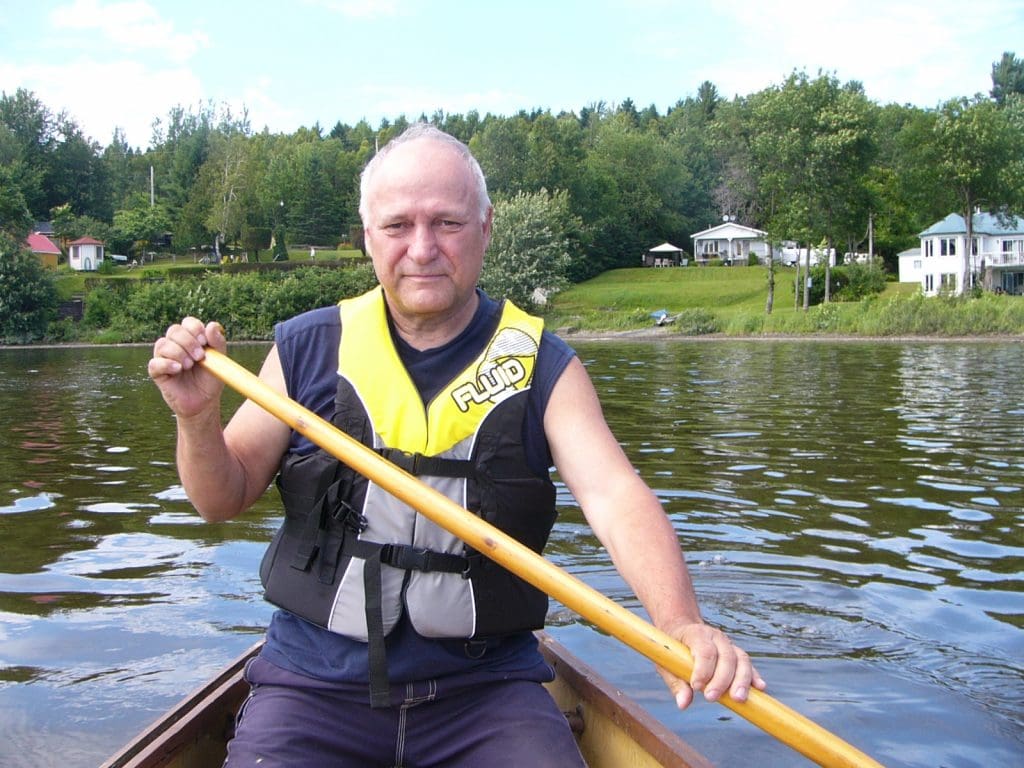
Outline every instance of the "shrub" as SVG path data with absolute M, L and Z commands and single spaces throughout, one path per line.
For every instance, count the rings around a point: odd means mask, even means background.
M 160 336 L 168 326 L 189 315 L 222 323 L 230 339 L 271 339 L 275 323 L 310 309 L 335 303 L 340 300 L 366 291 L 376 283 L 372 269 L 367 264 L 344 269 L 309 266 L 292 271 L 250 272 L 235 274 L 209 273 L 203 278 L 148 281 L 127 281 L 118 285 L 98 284 L 86 295 L 84 313 L 85 327 L 107 330 L 101 335 L 105 341 L 150 341 Z
M 10 343 L 27 343 L 40 339 L 45 333 L 48 325 L 55 316 L 58 303 L 58 294 L 53 275 L 41 265 L 37 257 L 25 250 L 10 236 L 0 232 L 0 340 Z
M 79 324 L 69 317 L 64 317 L 58 320 L 51 321 L 47 329 L 45 336 L 46 340 L 53 343 L 63 343 L 72 342 L 80 340 L 81 336 Z
M 674 322 L 677 331 L 682 334 L 691 336 L 711 334 L 721 331 L 721 324 L 718 318 L 710 311 L 703 309 L 687 309 L 679 313 Z
M 83 311 L 83 324 L 90 328 L 101 328 L 109 326 L 114 318 L 122 312 L 125 302 L 124 298 L 120 295 L 108 284 L 98 284 L 94 289 L 90 290 L 85 299 Z
M 858 301 L 867 297 L 878 294 L 885 290 L 887 280 L 885 271 L 877 266 L 854 263 L 841 268 L 844 275 L 844 284 L 836 292 L 836 298 L 841 301 Z

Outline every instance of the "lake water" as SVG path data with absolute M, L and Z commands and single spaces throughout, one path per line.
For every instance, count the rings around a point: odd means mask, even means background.
M 794 341 L 582 342 L 575 345 L 593 376 L 610 422 L 631 458 L 662 500 L 687 554 L 705 614 L 752 652 L 775 697 L 890 766 L 1024 766 L 1024 344 L 1010 342 L 976 344 Z M 278 518 L 272 493 L 243 519 L 219 526 L 200 523 L 181 491 L 173 466 L 173 420 L 145 374 L 146 348 L 0 350 L 0 766 L 94 766 L 258 637 L 272 610 L 261 599 L 256 566 Z M 719 765 L 802 766 L 810 762 L 723 707 L 700 702 L 677 714 L 648 661 L 553 604 L 548 624 L 557 638 L 620 685 Z M 548 556 L 619 602 L 640 610 L 566 493 Z M 238 345 L 230 354 L 253 370 L 267 347 Z

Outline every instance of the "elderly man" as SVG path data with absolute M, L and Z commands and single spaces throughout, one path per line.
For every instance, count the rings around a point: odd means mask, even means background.
M 260 568 L 268 600 L 277 605 L 263 650 L 246 671 L 253 688 L 229 749 L 228 766 L 582 766 L 569 729 L 541 685 L 551 677 L 531 631 L 543 625 L 547 598 L 335 460 L 249 401 L 221 428 L 219 382 L 199 366 L 206 345 L 222 350 L 227 346 L 220 326 L 188 317 L 155 343 L 148 371 L 177 417 L 179 472 L 188 496 L 204 519 L 217 522 L 238 516 L 263 494 L 276 475 L 286 517 Z M 543 549 L 555 517 L 555 494 L 548 470 L 555 465 L 614 562 L 658 626 L 690 646 L 696 661 L 690 682 L 663 674 L 681 709 L 689 704 L 696 689 L 711 701 L 725 693 L 744 701 L 751 686 L 765 688 L 748 657 L 721 632 L 703 623 L 676 537 L 652 491 L 640 480 L 607 426 L 585 369 L 568 346 L 510 303 L 495 301 L 476 288 L 493 223 L 483 172 L 464 144 L 428 125 L 417 124 L 384 147 L 362 172 L 360 212 L 379 287 L 361 296 L 281 322 L 259 376 L 271 387 L 292 397 L 537 551 Z

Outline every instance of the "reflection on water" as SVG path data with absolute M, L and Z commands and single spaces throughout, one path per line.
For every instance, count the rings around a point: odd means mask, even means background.
M 1020 344 L 909 344 L 798 342 L 579 343 L 578 347 L 623 446 L 664 503 L 688 556 L 706 617 L 728 630 L 754 655 L 775 696 L 889 765 L 1010 766 L 1024 751 L 1024 369 Z M 173 466 L 173 422 L 144 373 L 146 349 L 0 351 L 0 730 L 0 765 L 26 766 L 94 764 L 252 641 L 271 613 L 260 597 L 256 568 L 277 514 L 270 494 L 246 520 L 215 526 L 199 523 L 179 487 Z M 560 639 L 627 689 L 715 761 L 726 766 L 758 754 L 757 765 L 803 765 L 807 762 L 720 706 L 696 703 L 684 716 L 674 713 L 648 663 L 553 604 L 550 622 Z M 565 490 L 549 556 L 615 599 L 639 610 Z M 235 357 L 255 369 L 265 347 L 234 349 Z

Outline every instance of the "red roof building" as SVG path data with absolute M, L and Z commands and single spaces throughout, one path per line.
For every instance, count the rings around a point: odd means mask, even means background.
M 26 239 L 27 244 L 31 252 L 36 255 L 44 266 L 50 268 L 56 268 L 61 254 L 60 249 L 46 235 L 36 232 L 32 232 Z

